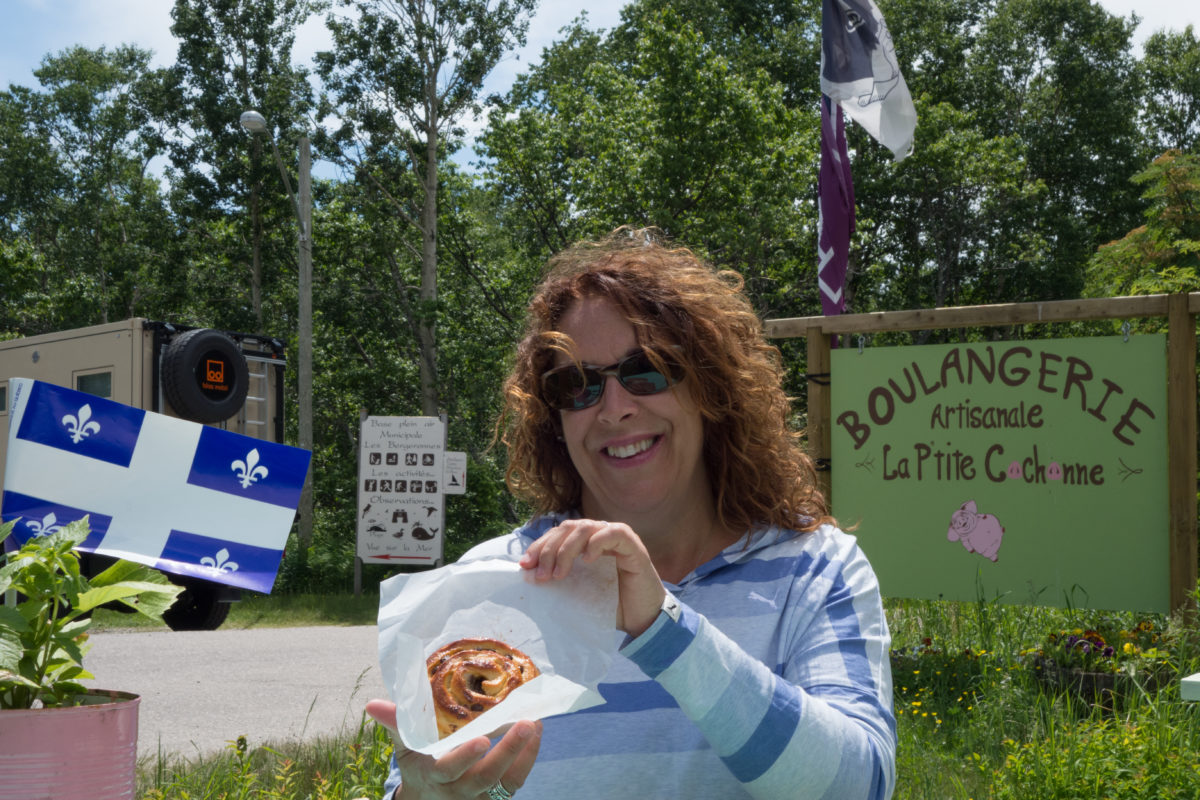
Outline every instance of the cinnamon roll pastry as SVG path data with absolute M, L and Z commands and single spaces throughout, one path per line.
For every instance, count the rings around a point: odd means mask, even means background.
M 427 669 L 432 688 L 439 738 L 444 738 L 503 700 L 516 688 L 541 673 L 532 660 L 522 652 L 495 639 L 460 639 L 441 648 L 427 658 Z

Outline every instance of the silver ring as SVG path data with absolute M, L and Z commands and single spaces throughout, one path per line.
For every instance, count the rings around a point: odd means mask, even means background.
M 485 792 L 489 800 L 509 800 L 513 797 L 513 793 L 507 790 L 499 780 Z

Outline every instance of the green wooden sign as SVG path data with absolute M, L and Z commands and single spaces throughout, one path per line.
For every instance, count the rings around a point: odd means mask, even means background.
M 843 526 L 852 526 L 880 579 L 883 592 L 888 596 L 966 600 L 1001 598 L 1005 602 L 1169 612 L 1165 335 L 1137 336 L 837 350 L 832 353 L 832 480 L 835 515 Z

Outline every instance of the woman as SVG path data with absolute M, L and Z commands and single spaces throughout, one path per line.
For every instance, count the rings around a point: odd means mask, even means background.
M 463 745 L 437 761 L 417 753 L 400 753 L 388 787 L 399 797 L 522 797 L 888 798 L 894 783 L 895 737 L 887 632 L 876 577 L 853 539 L 836 528 L 815 485 L 813 466 L 790 431 L 777 351 L 767 344 L 736 274 L 713 272 L 686 249 L 672 249 L 647 232 L 621 229 L 602 242 L 577 246 L 555 257 L 533 300 L 513 371 L 506 383 L 502 438 L 510 449 L 509 487 L 534 504 L 540 515 L 508 536 L 481 545 L 467 556 L 514 553 L 539 582 L 562 579 L 576 559 L 614 555 L 618 570 L 618 626 L 625 640 L 601 691 L 607 703 L 584 712 L 517 724 L 491 750 L 485 737 Z M 367 711 L 388 725 L 393 718 L 393 705 L 374 700 Z

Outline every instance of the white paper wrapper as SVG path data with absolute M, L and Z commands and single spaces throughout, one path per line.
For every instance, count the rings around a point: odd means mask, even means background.
M 473 737 L 489 734 L 518 720 L 539 718 L 586 708 L 604 702 L 595 688 L 606 675 L 620 640 L 615 630 L 617 598 L 615 561 L 606 556 L 589 565 L 577 560 L 567 579 L 536 584 L 512 558 L 498 557 L 461 562 L 427 572 L 396 576 L 382 583 L 379 618 L 379 655 L 383 680 L 397 706 L 396 727 L 403 746 L 437 757 Z M 438 739 L 431 689 L 425 666 L 427 656 L 445 644 L 463 638 L 495 638 L 522 651 L 532 659 L 542 674 L 509 695 L 506 699 L 445 739 Z

